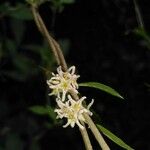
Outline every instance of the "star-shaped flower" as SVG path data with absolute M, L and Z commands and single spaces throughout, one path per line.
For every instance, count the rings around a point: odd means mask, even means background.
M 79 75 L 76 75 L 75 72 L 75 66 L 70 67 L 66 72 L 63 72 L 61 68 L 61 67 L 60 65 L 57 69 L 57 74 L 52 73 L 53 77 L 49 80 L 47 80 L 47 84 L 49 85 L 49 88 L 53 90 L 50 94 L 51 95 L 56 95 L 59 99 L 60 97 L 62 101 L 64 101 L 66 97 L 66 93 L 71 90 L 71 91 L 75 91 L 73 92 L 78 93 L 77 89 L 78 89 L 77 79 L 79 78 Z M 62 98 L 61 96 L 62 94 Z
M 84 129 L 84 127 L 81 122 L 85 122 L 86 123 L 85 119 L 83 115 L 83 113 L 88 113 L 86 114 L 92 115 L 92 112 L 89 110 L 94 101 L 92 100 L 90 104 L 89 104 L 86 109 L 82 104 L 82 103 L 86 98 L 87 97 L 82 97 L 77 101 L 76 101 L 69 95 L 68 94 L 68 99 L 64 104 L 60 99 L 56 98 L 58 99 L 56 101 L 59 108 L 57 109 L 55 109 L 55 111 L 57 114 L 57 118 L 65 118 L 67 119 L 67 123 L 62 127 L 66 127 L 70 125 L 73 128 L 75 125 L 76 124 L 80 127 L 78 128 Z

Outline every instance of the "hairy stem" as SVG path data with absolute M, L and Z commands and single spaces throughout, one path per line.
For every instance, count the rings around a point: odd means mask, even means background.
M 34 20 L 39 30 L 42 34 L 45 38 L 46 36 L 47 42 L 48 40 L 49 46 L 50 46 L 55 57 L 58 65 L 62 66 L 63 71 L 67 71 L 67 65 L 64 57 L 59 45 L 52 37 L 49 33 L 40 15 L 35 6 L 32 6 L 31 9 L 33 14 Z M 83 130 L 80 129 L 81 134 L 87 150 L 92 150 L 92 146 L 87 132 L 85 127 L 85 129 Z M 78 96 L 73 93 L 72 94 L 77 100 Z
M 59 45 L 53 38 L 49 33 L 43 21 L 43 20 L 40 15 L 35 6 L 31 6 L 31 8 L 35 22 L 39 30 L 42 34 L 47 40 L 49 45 L 50 46 L 55 57 L 58 65 L 61 66 L 62 66 L 63 71 L 67 71 L 67 65 L 64 57 Z
M 79 128 L 80 131 L 85 145 L 86 150 L 93 150 L 89 137 L 84 123 L 82 121 L 82 126 L 83 124 L 85 128 L 83 129 L 81 129 Z
M 31 8 L 31 10 L 33 14 L 34 20 L 39 30 L 42 34 L 47 40 L 49 45 L 50 46 L 53 53 L 56 59 L 58 65 L 60 65 L 62 67 L 63 71 L 67 71 L 67 65 L 61 49 L 59 45 L 55 40 L 49 33 L 46 27 L 44 22 L 39 13 L 36 6 L 32 5 Z M 104 140 L 97 128 L 92 120 L 89 115 L 85 114 L 84 115 L 84 116 L 94 135 L 100 145 L 102 149 L 103 150 L 110 150 L 110 149 Z M 88 150 L 92 150 L 93 149 L 87 132 L 85 127 L 85 129 L 83 130 L 80 129 L 80 131 L 84 141 L 86 149 Z M 79 98 L 77 94 L 72 91 L 70 91 L 70 93 L 75 100 L 79 100 Z
M 101 134 L 92 120 L 89 116 L 89 114 L 88 116 L 85 112 L 84 115 L 84 116 L 89 126 L 95 137 L 102 149 L 103 150 L 110 150 L 109 146 L 107 144 Z
M 99 131 L 91 118 L 88 114 L 84 113 L 85 120 L 86 120 L 89 126 L 95 137 L 99 144 L 102 149 L 103 150 L 110 150 L 109 146 L 107 144 Z M 75 100 L 78 100 L 79 98 L 77 94 L 72 91 L 69 91 L 72 96 Z

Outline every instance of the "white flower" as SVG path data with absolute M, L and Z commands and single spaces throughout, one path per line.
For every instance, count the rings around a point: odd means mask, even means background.
M 86 109 L 82 104 L 83 100 L 87 98 L 85 97 L 80 98 L 78 101 L 76 101 L 69 95 L 68 94 L 68 99 L 64 104 L 61 100 L 57 98 L 57 100 L 56 101 L 59 108 L 57 109 L 55 109 L 55 111 L 57 114 L 57 118 L 65 118 L 67 119 L 67 123 L 62 127 L 66 127 L 70 125 L 73 128 L 75 125 L 76 124 L 82 129 L 84 129 L 84 127 L 81 122 L 82 122 L 82 121 L 86 123 L 86 121 L 83 115 L 83 113 L 88 113 L 86 114 L 92 115 L 92 113 L 89 109 L 93 103 L 94 101 L 92 100 L 90 104 L 89 104 Z
M 53 90 L 50 94 L 51 95 L 56 95 L 59 99 L 61 94 L 62 96 L 62 101 L 64 101 L 66 96 L 66 93 L 70 90 L 75 91 L 73 92 L 78 93 L 77 89 L 78 89 L 77 79 L 79 78 L 79 75 L 76 75 L 75 72 L 75 66 L 70 67 L 67 71 L 68 72 L 63 72 L 61 68 L 61 67 L 60 65 L 57 69 L 57 74 L 52 73 L 53 77 L 49 80 L 47 80 L 47 84 L 49 85 L 49 88 Z

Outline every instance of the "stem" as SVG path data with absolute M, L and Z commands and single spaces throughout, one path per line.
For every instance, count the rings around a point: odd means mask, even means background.
M 49 45 L 50 46 L 55 57 L 58 65 L 60 65 L 62 67 L 63 71 L 67 71 L 67 65 L 61 49 L 59 45 L 53 38 L 49 33 L 38 11 L 36 6 L 32 5 L 31 8 L 35 22 L 39 30 L 42 34 L 47 40 Z M 102 150 L 110 150 L 110 149 L 104 140 L 102 136 L 98 130 L 94 123 L 90 117 L 90 116 L 85 113 L 84 116 L 94 135 L 96 139 L 102 148 Z M 86 128 L 83 130 L 80 129 L 80 131 L 84 141 L 86 149 L 89 150 L 93 150 L 88 134 Z M 77 100 L 79 99 L 79 98 L 77 94 L 72 91 L 70 91 L 70 93 L 76 101 Z
M 34 20 L 39 30 L 42 34 L 45 38 L 46 36 L 47 42 L 48 40 L 49 46 L 50 46 L 55 57 L 58 65 L 62 66 L 62 69 L 65 71 L 67 71 L 67 66 L 66 62 L 59 45 L 52 37 L 49 33 L 39 13 L 38 12 L 36 7 L 34 6 L 32 6 L 31 9 L 33 14 Z M 87 150 L 93 150 L 92 147 L 88 134 L 86 130 L 86 128 L 83 130 L 80 129 L 81 134 Z M 77 95 L 71 92 L 74 98 L 79 99 Z
M 103 138 L 101 134 L 94 123 L 90 116 L 85 113 L 84 114 L 85 119 L 90 127 L 90 128 L 94 135 L 99 144 L 102 149 L 103 150 L 110 150 L 109 146 L 107 144 Z M 75 100 L 78 100 L 79 98 L 77 94 L 72 91 L 69 91 L 72 96 Z
M 79 100 L 79 97 L 74 91 L 70 90 L 69 92 L 76 102 L 77 101 Z
M 79 128 L 80 131 L 85 145 L 86 150 L 93 150 L 89 137 L 85 126 L 83 122 L 82 124 L 83 124 L 85 128 L 83 130 Z
M 84 116 L 87 122 L 90 127 L 90 128 L 93 133 L 95 137 L 102 149 L 103 150 L 110 150 L 109 146 L 107 144 L 103 138 L 101 134 L 92 120 L 89 116 L 89 114 L 88 116 L 85 112 L 84 115 Z
M 38 9 L 34 6 L 31 7 L 31 8 L 35 22 L 39 30 L 42 34 L 47 40 L 49 45 L 50 46 L 55 57 L 58 65 L 62 66 L 63 71 L 67 71 L 67 65 L 64 57 L 59 45 L 53 38 L 49 33 L 39 13 L 37 10 Z

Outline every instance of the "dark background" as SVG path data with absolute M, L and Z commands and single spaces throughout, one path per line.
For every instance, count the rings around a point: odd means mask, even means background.
M 150 105 L 149 101 L 150 95 L 149 87 L 146 85 L 150 83 L 150 50 L 146 45 L 146 40 L 133 32 L 139 25 L 136 16 L 133 2 L 128 0 L 95 0 L 91 1 L 77 0 L 74 4 L 65 6 L 65 8 L 61 13 L 57 13 L 54 28 L 51 27 L 52 21 L 52 13 L 45 3 L 40 8 L 40 12 L 44 19 L 49 30 L 55 35 L 56 39 L 68 39 L 70 43 L 70 47 L 65 56 L 69 66 L 74 65 L 77 67 L 77 71 L 81 76 L 79 82 L 93 81 L 100 82 L 110 86 L 117 90 L 123 96 L 125 100 L 121 100 L 105 93 L 93 89 L 85 88 L 81 88 L 80 92 L 88 97 L 88 103 L 93 98 L 96 100 L 92 108 L 98 114 L 103 125 L 122 139 L 132 147 L 137 150 L 149 150 L 150 146 L 149 141 L 150 137 L 149 133 L 150 121 Z M 1 147 L 9 150 L 14 150 L 8 146 L 12 142 L 13 146 L 15 142 L 14 137 L 20 141 L 19 150 L 25 149 L 29 150 L 35 149 L 52 150 L 76 150 L 85 149 L 79 132 L 76 127 L 74 131 L 70 128 L 64 129 L 58 125 L 48 129 L 44 125 L 45 122 L 52 121 L 46 116 L 39 116 L 28 111 L 28 107 L 35 105 L 44 105 L 48 102 L 54 104 L 54 99 L 50 97 L 47 101 L 47 92 L 45 72 L 39 70 L 36 74 L 31 74 L 26 78 L 20 81 L 5 75 L 1 73 L 0 82 L 0 90 L 1 94 L 0 103 L 0 116 L 1 136 L 0 141 Z M 31 42 L 37 43 L 41 43 L 42 38 L 38 32 L 35 25 L 31 20 L 26 23 L 28 29 L 24 37 L 23 43 L 27 44 Z M 146 33 L 150 32 L 149 23 L 150 13 L 148 0 L 142 0 L 138 2 L 144 22 Z M 9 55 L 1 60 L 0 65 L 0 71 L 13 69 Z M 27 57 L 34 60 L 38 66 L 41 62 L 40 57 L 31 51 L 20 52 Z M 122 149 L 106 138 L 105 137 L 112 150 Z M 90 134 L 95 149 L 99 149 L 92 134 Z M 6 28 L 6 35 L 13 39 L 11 32 Z M 7 25 L 9 28 L 9 18 L 6 18 Z M 18 47 L 18 52 L 22 51 Z M 33 149 L 30 145 L 34 145 Z M 3 30 L 0 35 L 3 35 Z

